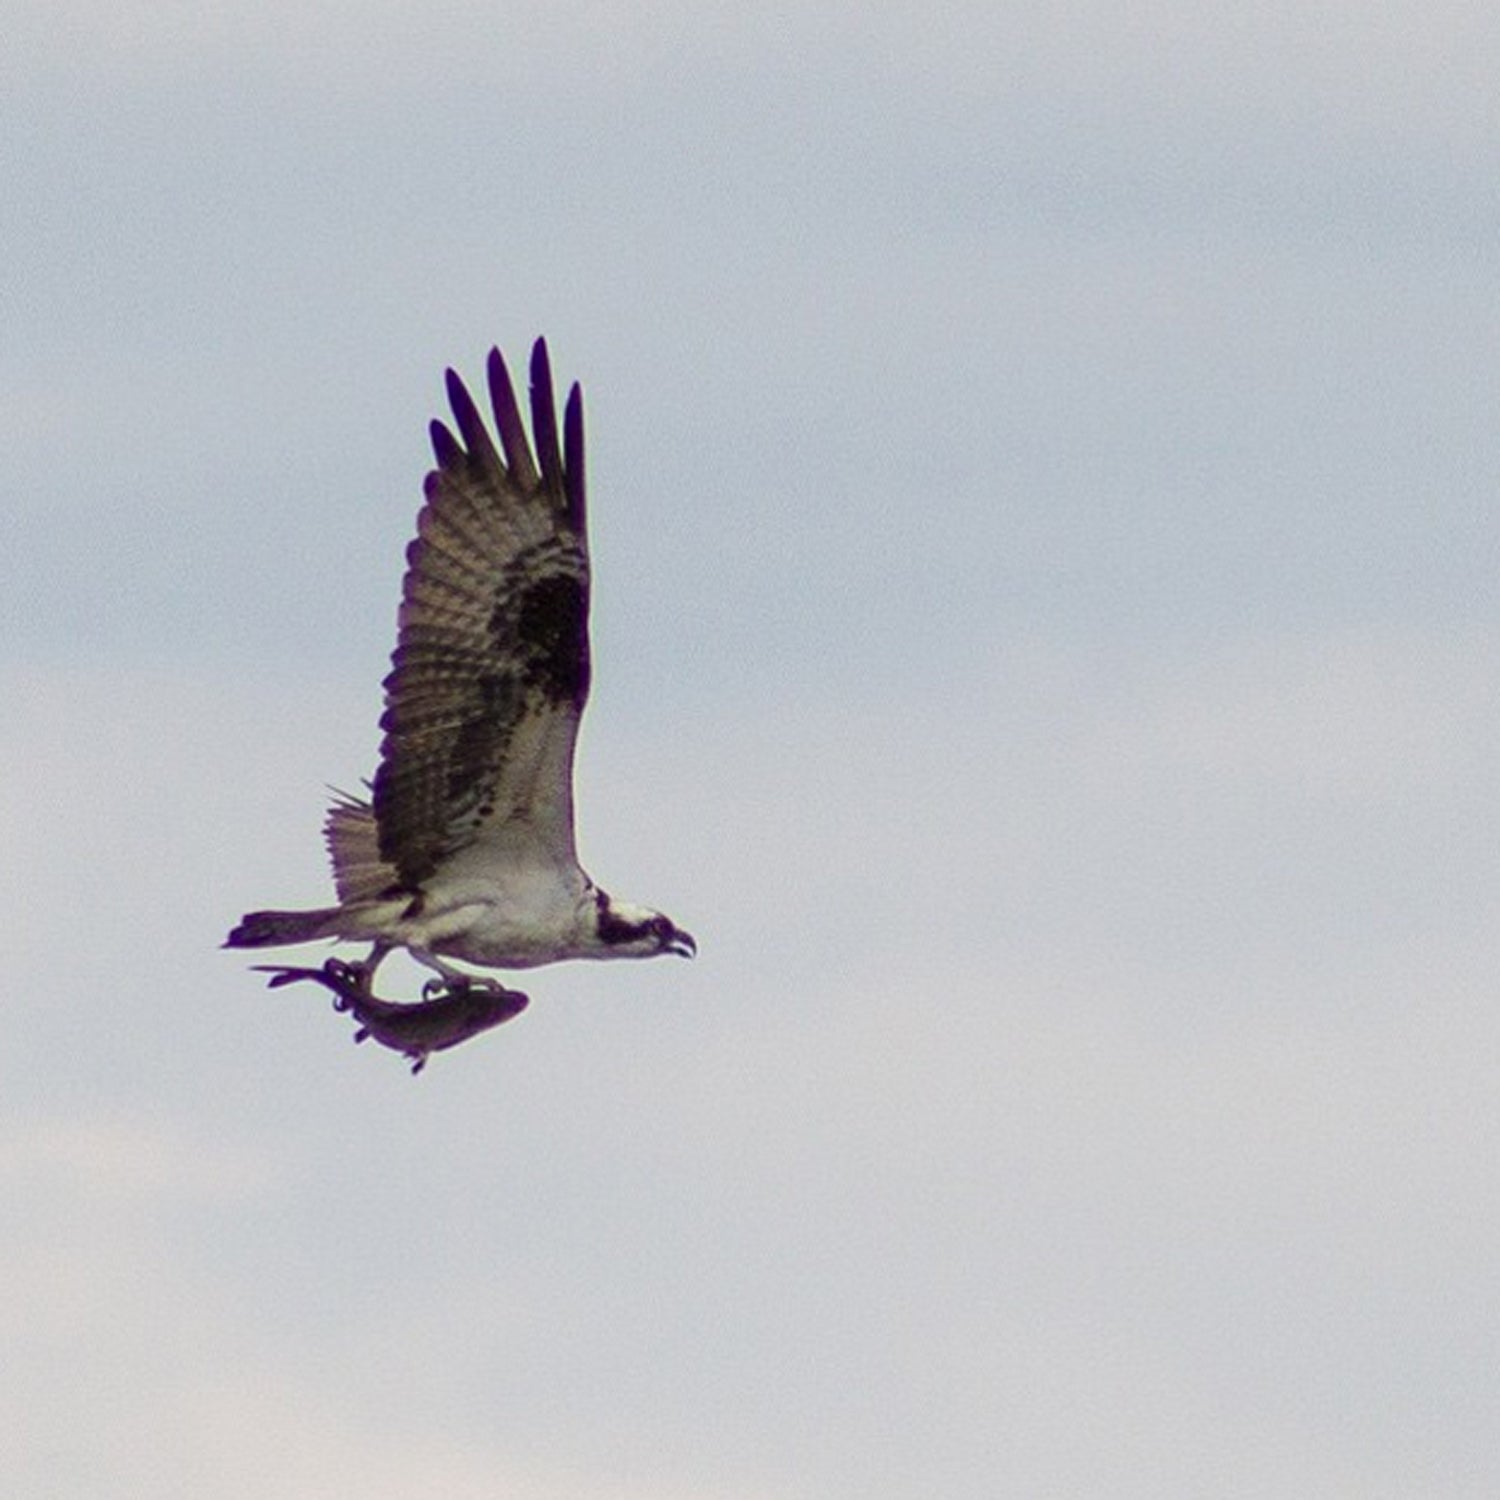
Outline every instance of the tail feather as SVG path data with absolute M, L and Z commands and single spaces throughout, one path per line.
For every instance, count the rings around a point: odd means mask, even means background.
M 225 940 L 225 947 L 240 948 L 287 945 L 336 936 L 341 907 L 332 907 L 303 911 L 259 911 L 246 914 Z
M 363 901 L 380 896 L 398 887 L 400 879 L 397 869 L 380 857 L 378 828 L 373 809 L 367 800 L 336 791 L 336 799 L 325 820 L 325 840 L 332 863 L 338 897 L 344 903 Z

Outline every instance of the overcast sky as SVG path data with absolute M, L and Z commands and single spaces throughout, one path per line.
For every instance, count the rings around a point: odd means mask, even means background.
M 992 1500 L 992 1496 L 1487 1497 L 1500 1493 L 1500 786 L 1499 429 L 1500 11 L 1475 3 L 780 3 L 0 0 L 0 691 L 4 1025 L 0 1077 L 0 1488 L 21 1497 L 255 1500 Z M 307 988 L 273 992 L 218 942 L 244 909 L 328 900 L 319 829 L 326 789 L 369 775 L 402 564 L 449 363 L 475 381 L 496 341 L 519 363 L 538 332 L 588 405 L 597 677 L 578 767 L 582 853 L 611 892 L 665 909 L 701 941 L 698 962 L 560 967 L 528 974 L 529 1012 L 411 1076 Z

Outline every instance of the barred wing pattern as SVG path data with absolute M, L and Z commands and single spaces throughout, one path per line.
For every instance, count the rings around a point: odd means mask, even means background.
M 417 536 L 408 549 L 397 642 L 385 688 L 381 758 L 372 789 L 379 859 L 394 872 L 399 888 L 414 892 L 446 862 L 467 849 L 478 860 L 574 865 L 572 770 L 577 729 L 589 688 L 588 593 L 582 409 L 579 387 L 570 388 L 560 443 L 546 343 L 539 339 L 532 350 L 530 399 L 536 454 L 532 453 L 504 359 L 492 349 L 487 366 L 501 457 L 467 388 L 451 369 L 446 382 L 458 436 L 438 421 L 430 427 L 438 467 L 427 476 Z

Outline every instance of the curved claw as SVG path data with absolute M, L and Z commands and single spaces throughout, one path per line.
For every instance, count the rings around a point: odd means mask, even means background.
M 499 980 L 490 976 L 465 974 L 456 972 L 448 972 L 427 980 L 422 987 L 423 1000 L 460 1000 L 475 994 L 500 998 L 512 996 L 518 993 L 509 989 Z
M 334 1008 L 339 1011 L 355 1010 L 374 999 L 368 987 L 370 974 L 363 967 L 330 959 L 320 968 L 266 965 L 253 966 L 257 971 L 269 973 L 268 988 L 279 988 L 295 982 L 310 981 L 321 985 L 332 992 Z

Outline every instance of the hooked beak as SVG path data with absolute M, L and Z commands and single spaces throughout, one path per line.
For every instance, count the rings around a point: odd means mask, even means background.
M 667 940 L 664 946 L 664 951 L 687 958 L 695 958 L 697 951 L 697 944 L 692 935 L 680 929 L 674 928 L 671 935 Z

